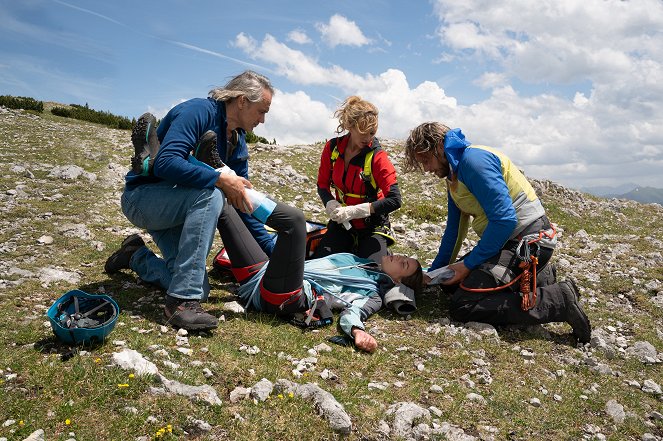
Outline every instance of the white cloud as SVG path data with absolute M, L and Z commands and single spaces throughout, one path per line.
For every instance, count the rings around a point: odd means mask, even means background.
M 328 24 L 322 23 L 317 23 L 316 27 L 321 34 L 323 40 L 332 48 L 339 45 L 362 46 L 370 43 L 371 40 L 366 37 L 356 23 L 338 14 L 334 14 L 330 19 Z
M 380 121 L 379 136 L 391 138 L 405 138 L 409 130 L 422 121 L 437 119 L 449 114 L 456 105 L 456 100 L 447 96 L 442 88 L 433 82 L 425 81 L 415 87 L 411 88 L 403 72 L 397 69 L 390 69 L 376 76 L 369 74 L 363 76 L 357 75 L 338 66 L 324 67 L 300 51 L 295 50 L 277 41 L 272 35 L 267 35 L 259 46 L 252 37 L 240 33 L 236 39 L 236 45 L 244 50 L 249 55 L 277 65 L 276 71 L 292 81 L 301 85 L 331 86 L 339 88 L 346 96 L 359 95 L 375 104 L 380 111 Z M 307 132 L 289 134 L 289 138 L 297 137 L 298 143 L 316 140 L 329 136 L 312 130 L 313 137 L 308 139 L 303 137 Z M 275 129 L 281 119 L 276 116 L 274 124 L 266 125 L 266 128 Z M 297 98 L 308 104 L 308 95 L 298 95 Z M 274 98 L 272 108 L 281 100 L 279 96 Z M 333 113 L 333 109 L 329 109 L 327 119 Z
M 507 76 L 503 73 L 499 72 L 486 72 L 477 79 L 473 81 L 474 84 L 480 87 L 485 89 L 489 89 L 508 84 L 508 80 Z
M 308 44 L 312 43 L 312 41 L 308 36 L 305 31 L 299 29 L 295 29 L 288 33 L 287 40 L 299 44 Z
M 472 142 L 500 147 L 530 176 L 550 179 L 569 185 L 614 185 L 616 181 L 637 179 L 640 184 L 662 187 L 663 149 L 663 53 L 663 2 L 644 0 L 637 3 L 612 0 L 591 0 L 581 3 L 569 0 L 544 0 L 535 8 L 524 8 L 519 1 L 488 3 L 477 0 L 462 2 L 437 0 L 436 10 L 440 19 L 440 63 L 454 63 L 458 66 L 490 65 L 490 72 L 480 72 L 476 78 L 467 76 L 462 80 L 493 91 L 484 101 L 461 105 L 435 82 L 426 81 L 410 85 L 403 71 L 395 68 L 359 75 L 341 65 L 327 65 L 266 35 L 261 43 L 243 34 L 236 39 L 247 54 L 262 62 L 276 65 L 275 71 L 301 87 L 318 86 L 338 88 L 344 96 L 357 94 L 377 105 L 380 111 L 379 137 L 404 139 L 410 129 L 423 121 L 434 120 L 461 127 Z M 313 129 L 301 128 L 293 131 L 288 119 L 288 107 L 273 117 L 265 128 L 285 135 L 276 135 L 278 141 L 297 138 L 297 142 L 309 142 L 329 137 L 325 131 L 336 126 L 330 119 L 334 109 L 317 102 L 314 88 L 288 97 L 288 105 L 307 117 L 306 109 L 315 107 L 316 117 L 306 121 Z M 516 84 L 529 86 L 520 90 L 509 84 Z
M 324 140 L 333 136 L 337 123 L 333 118 L 334 109 L 330 109 L 322 102 L 314 100 L 304 92 L 287 93 L 276 90 L 270 110 L 266 116 L 264 125 L 258 126 L 255 131 L 259 136 L 263 134 L 271 140 L 275 138 L 279 145 L 307 144 Z
M 616 179 L 638 176 L 644 184 L 662 186 L 659 170 L 663 164 L 663 132 L 654 128 L 663 126 L 663 33 L 663 3 L 656 0 L 629 1 L 611 0 L 543 0 L 534 7 L 526 7 L 518 0 L 497 2 L 436 0 L 434 8 L 440 20 L 438 34 L 446 59 L 450 50 L 455 58 L 475 63 L 490 63 L 493 71 L 475 80 L 474 84 L 495 88 L 488 100 L 458 110 L 459 123 L 477 135 L 467 135 L 471 139 L 482 135 L 487 143 L 503 147 L 532 174 L 542 177 L 553 176 L 568 183 L 591 180 L 594 185 L 613 184 Z M 544 94 L 525 97 L 506 86 L 510 77 L 529 85 L 577 86 L 578 90 L 572 99 Z

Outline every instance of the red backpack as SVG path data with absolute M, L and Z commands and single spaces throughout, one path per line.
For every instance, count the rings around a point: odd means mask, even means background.
M 327 230 L 326 224 L 324 224 L 312 221 L 307 221 L 306 224 L 307 233 L 306 238 L 306 259 L 311 258 L 321 239 Z M 222 247 L 213 260 L 213 267 L 217 269 L 230 271 L 232 266 L 231 262 L 225 249 L 225 247 Z

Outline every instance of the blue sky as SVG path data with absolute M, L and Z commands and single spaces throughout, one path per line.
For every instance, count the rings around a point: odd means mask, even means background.
M 162 1 L 0 0 L 0 94 L 18 95 L 65 103 L 88 104 L 93 108 L 135 118 L 148 109 L 160 117 L 174 105 L 189 98 L 206 96 L 208 91 L 249 67 L 270 77 L 277 91 L 265 123 L 255 133 L 289 146 L 332 138 L 336 125 L 332 113 L 346 96 L 357 94 L 377 105 L 380 111 L 379 138 L 404 139 L 415 125 L 433 119 L 462 128 L 470 142 L 501 148 L 531 177 L 550 179 L 568 186 L 618 185 L 627 182 L 663 188 L 663 2 L 656 0 L 541 0 L 537 2 L 468 0 L 396 1 L 256 1 L 166 0 Z

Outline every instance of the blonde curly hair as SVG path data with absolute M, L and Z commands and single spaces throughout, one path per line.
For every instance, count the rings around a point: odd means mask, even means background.
M 378 123 L 378 109 L 371 103 L 358 96 L 349 96 L 334 113 L 334 117 L 338 118 L 339 123 L 335 132 L 340 133 L 355 127 L 360 133 L 365 134 L 373 131 L 377 131 Z

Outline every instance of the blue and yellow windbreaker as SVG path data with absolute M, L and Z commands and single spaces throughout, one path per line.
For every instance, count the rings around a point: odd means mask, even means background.
M 445 135 L 444 152 L 451 168 L 453 179 L 447 178 L 448 212 L 447 225 L 441 241 L 438 253 L 431 266 L 431 270 L 453 263 L 457 257 L 471 220 L 472 227 L 481 239 L 463 261 L 469 269 L 474 269 L 491 257 L 497 254 L 507 241 L 515 238 L 530 224 L 546 213 L 534 190 L 525 177 L 505 154 L 486 146 L 473 145 L 466 140 L 460 129 L 453 129 Z

